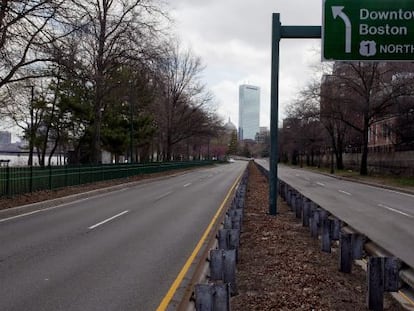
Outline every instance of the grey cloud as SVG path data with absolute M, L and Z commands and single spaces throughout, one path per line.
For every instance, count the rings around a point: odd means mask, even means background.
M 196 1 L 180 0 L 176 4 L 180 11 L 185 13 L 186 11 L 192 16 L 187 16 L 184 26 L 198 29 L 206 40 L 218 42 L 227 41 L 236 38 L 249 43 L 260 48 L 268 47 L 270 40 L 272 13 L 277 12 L 281 14 L 282 23 L 287 25 L 298 24 L 296 25 L 310 24 L 315 25 L 320 24 L 321 16 L 322 4 L 320 0 L 292 0 L 288 1 L 282 0 L 272 1 L 266 0 L 246 1 L 235 0 L 213 1 Z

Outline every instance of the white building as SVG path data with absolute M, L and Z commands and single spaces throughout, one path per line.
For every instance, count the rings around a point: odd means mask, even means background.
M 256 86 L 248 85 L 240 85 L 239 88 L 239 140 L 251 139 L 254 140 L 256 135 L 259 131 L 260 119 L 260 88 Z

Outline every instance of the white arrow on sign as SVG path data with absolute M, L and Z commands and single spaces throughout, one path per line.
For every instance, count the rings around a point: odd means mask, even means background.
M 349 17 L 343 12 L 344 6 L 332 6 L 332 13 L 335 20 L 338 16 L 344 21 L 346 29 L 345 36 L 345 53 L 351 53 L 351 37 L 352 33 L 351 32 L 352 26 Z

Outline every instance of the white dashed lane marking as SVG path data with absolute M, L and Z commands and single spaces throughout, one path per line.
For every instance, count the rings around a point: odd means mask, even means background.
M 127 209 L 126 211 L 124 211 L 118 214 L 113 216 L 98 223 L 87 228 L 90 230 L 92 230 L 100 226 L 117 218 L 129 212 Z

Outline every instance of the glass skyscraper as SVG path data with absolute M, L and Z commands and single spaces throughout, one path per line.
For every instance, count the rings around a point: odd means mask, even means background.
M 254 140 L 256 135 L 259 131 L 260 117 L 260 88 L 256 86 L 248 85 L 240 85 L 239 88 L 239 139 L 242 140 L 246 139 L 250 139 Z

